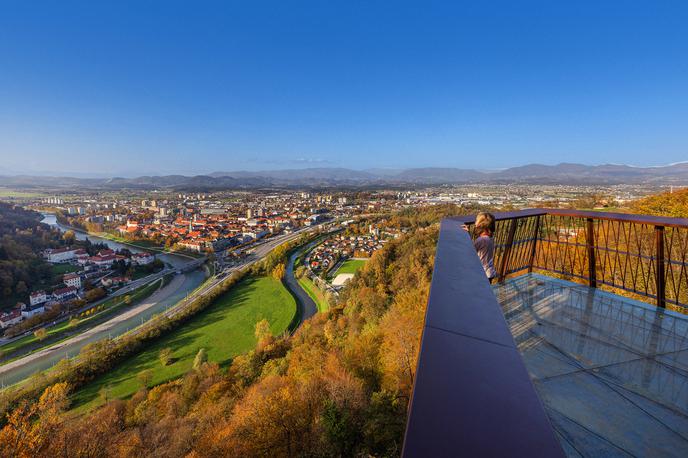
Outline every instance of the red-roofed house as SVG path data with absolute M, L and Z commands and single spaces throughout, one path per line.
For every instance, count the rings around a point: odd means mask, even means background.
M 8 327 L 18 323 L 22 321 L 23 317 L 20 309 L 14 309 L 9 312 L 5 312 L 0 315 L 0 327 L 4 329 Z

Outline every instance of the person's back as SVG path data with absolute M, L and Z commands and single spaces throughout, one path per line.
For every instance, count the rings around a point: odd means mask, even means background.
M 495 229 L 495 216 L 489 213 L 481 212 L 476 216 L 474 232 L 476 236 L 474 243 L 474 247 L 481 262 L 487 278 L 491 281 L 495 278 L 497 274 L 494 265 L 494 243 L 493 236 Z
M 491 281 L 496 275 L 496 271 L 494 265 L 494 242 L 492 237 L 488 235 L 481 235 L 475 239 L 474 244 L 477 254 L 483 266 L 486 275 Z

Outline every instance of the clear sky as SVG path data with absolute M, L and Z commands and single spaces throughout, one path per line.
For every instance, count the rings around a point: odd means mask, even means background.
M 390 168 L 425 166 L 498 168 L 535 162 L 626 163 L 636 165 L 655 165 L 688 160 L 688 1 L 420 1 L 259 1 L 56 1 L 34 2 L 19 0 L 0 2 L 0 171 L 134 175 L 311 167 Z

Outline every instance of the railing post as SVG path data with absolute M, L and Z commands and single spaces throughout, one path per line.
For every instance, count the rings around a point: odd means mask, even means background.
M 586 236 L 586 240 L 588 261 L 588 276 L 589 286 L 596 289 L 596 261 L 595 250 L 594 227 L 594 222 L 593 218 L 587 218 Z
M 662 226 L 655 226 L 655 275 L 656 285 L 657 307 L 666 308 L 665 272 L 664 233 L 665 228 Z
M 533 266 L 535 261 L 537 245 L 538 235 L 539 237 L 540 219 L 539 214 L 536 219 L 534 231 L 533 242 L 529 261 L 528 268 L 528 272 L 531 273 L 533 269 Z
M 517 228 L 518 220 L 517 218 L 512 218 L 510 226 L 508 236 L 504 251 L 502 256 L 500 268 L 498 274 L 498 280 L 501 284 L 505 279 L 508 263 L 512 248 L 515 234 Z

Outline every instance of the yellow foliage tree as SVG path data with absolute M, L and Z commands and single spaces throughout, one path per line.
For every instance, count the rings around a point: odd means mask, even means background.
M 277 280 L 281 281 L 284 277 L 286 270 L 284 263 L 280 263 L 275 266 L 272 271 L 272 276 Z

